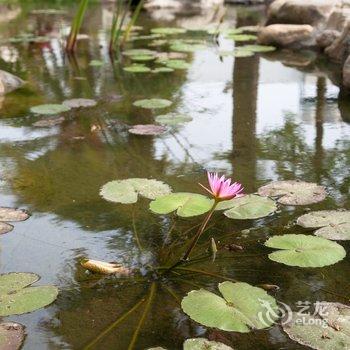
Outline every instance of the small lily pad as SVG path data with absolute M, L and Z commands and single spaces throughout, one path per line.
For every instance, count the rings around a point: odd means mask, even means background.
M 219 342 L 213 341 L 209 341 L 208 339 L 202 338 L 193 338 L 191 339 L 187 339 L 184 343 L 183 350 L 234 350 L 231 347 Z
M 0 349 L 3 350 L 16 350 L 20 349 L 24 341 L 25 337 L 25 328 L 22 324 L 11 322 L 7 322 L 5 323 L 0 323 Z
M 166 66 L 166 67 L 171 68 L 177 70 L 185 70 L 189 68 L 190 68 L 191 65 L 185 61 L 184 60 L 176 59 L 171 59 L 164 62 Z
M 156 57 L 153 55 L 133 55 L 132 57 L 131 55 L 131 60 L 136 61 L 141 61 L 139 62 L 147 61 L 151 61 L 155 59 Z
M 260 288 L 252 286 L 246 283 L 239 282 L 235 283 L 226 281 L 217 285 L 223 297 L 217 295 L 204 289 L 196 290 L 192 291 L 182 299 L 181 305 L 184 312 L 193 320 L 207 327 L 214 327 L 226 331 L 233 331 L 243 333 L 249 332 L 253 329 L 263 329 L 269 327 L 276 321 L 278 312 L 278 307 L 275 299 L 264 290 Z M 263 317 L 267 312 L 267 308 L 276 312 L 270 314 L 269 317 Z
M 234 34 L 230 35 L 227 35 L 226 37 L 227 39 L 231 39 L 238 42 L 238 41 L 240 42 L 249 41 L 253 41 L 257 40 L 257 36 L 256 35 L 246 34 Z
M 168 43 L 168 41 L 163 39 L 158 39 L 160 40 L 155 40 L 148 44 L 149 47 L 155 47 L 162 46 Z
M 167 67 L 159 67 L 155 68 L 153 71 L 152 69 L 152 73 L 165 73 L 174 72 L 174 69 Z
M 101 261 L 89 259 L 83 259 L 80 263 L 84 268 L 92 272 L 106 275 L 109 274 L 116 274 L 122 276 L 127 276 L 131 274 L 131 269 L 127 268 L 120 264 Z
M 298 234 L 289 234 L 285 235 L 272 237 L 265 242 L 265 246 L 272 248 L 281 249 L 268 255 L 271 260 L 291 266 L 308 267 L 321 267 L 334 264 L 343 259 L 347 255 L 343 247 L 337 243 L 323 238 Z
M 6 274 L 0 275 L 0 316 L 7 316 L 31 312 L 50 304 L 57 298 L 58 290 L 55 286 L 41 286 L 31 287 L 31 285 L 39 280 L 39 276 L 32 273 L 10 273 Z
M 62 104 L 44 104 L 42 105 L 35 106 L 30 109 L 31 112 L 36 114 L 49 115 L 58 114 L 69 111 L 70 109 L 71 108 Z
M 262 45 L 246 45 L 240 47 L 241 50 L 245 50 L 260 53 L 258 52 L 262 53 L 271 52 L 276 50 L 276 47 L 272 46 Z
M 97 105 L 97 103 L 95 100 L 82 98 L 76 98 L 74 99 L 65 100 L 62 104 L 70 108 L 74 108 L 89 107 L 93 107 Z
M 100 60 L 92 60 L 89 62 L 89 66 L 96 67 L 100 67 L 104 65 L 104 62 Z
M 279 196 L 278 202 L 285 205 L 306 205 L 316 203 L 322 201 L 326 198 L 326 191 L 325 187 L 317 185 L 318 184 L 299 181 L 292 180 L 288 181 L 275 181 L 263 186 L 258 189 L 258 194 L 262 196 Z
M 187 30 L 183 28 L 169 27 L 158 27 L 160 28 L 155 28 L 151 29 L 151 33 L 165 35 L 174 35 L 186 33 Z
M 129 133 L 137 135 L 159 135 L 164 133 L 168 130 L 163 126 L 152 124 L 141 124 L 139 125 L 135 125 L 127 131 L 129 131 Z
M 150 203 L 150 210 L 157 214 L 168 214 L 172 212 L 176 211 L 177 215 L 181 217 L 188 217 L 195 216 L 203 214 L 207 212 L 212 208 L 214 201 L 205 196 L 199 194 L 191 193 L 187 193 L 182 192 L 178 193 L 174 193 L 159 197 L 155 200 Z
M 122 52 L 123 55 L 128 56 L 136 56 L 145 55 L 150 56 L 150 55 L 154 56 L 158 53 L 157 52 L 147 49 L 129 49 L 131 50 L 126 50 Z
M 156 122 L 160 124 L 168 125 L 172 125 L 170 126 L 181 124 L 192 121 L 192 119 L 190 116 L 181 114 L 169 113 L 171 114 L 161 115 L 157 116 L 155 119 Z
M 267 216 L 276 211 L 277 209 L 276 203 L 272 199 L 265 197 L 258 196 L 258 195 L 251 194 L 245 196 L 233 199 L 219 203 L 216 210 L 222 210 L 229 209 L 224 212 L 225 216 L 232 219 L 255 219 Z
M 133 105 L 137 107 L 140 107 L 148 109 L 153 109 L 164 108 L 168 107 L 172 105 L 172 102 L 168 100 L 164 99 L 160 99 L 155 98 L 151 99 L 147 99 L 139 100 L 134 102 Z
M 350 211 L 342 211 L 332 210 L 330 211 L 324 210 L 320 211 L 314 211 L 304 215 L 298 218 L 297 223 L 299 225 L 306 228 L 319 228 L 314 234 L 328 239 L 335 240 L 350 240 Z
M 28 219 L 30 215 L 29 214 L 26 210 L 6 207 L 0 207 L 0 221 L 13 222 L 23 221 Z
M 253 51 L 243 50 L 238 49 L 234 51 L 234 57 L 241 58 L 251 57 L 254 56 L 254 52 Z
M 5 234 L 11 232 L 14 228 L 14 226 L 4 222 L 0 222 L 0 235 Z
M 100 190 L 100 194 L 105 200 L 117 203 L 121 203 L 125 204 L 136 203 L 138 199 L 138 195 L 145 197 L 149 199 L 155 199 L 160 196 L 168 195 L 172 191 L 170 186 L 161 181 L 156 180 L 152 179 L 138 178 L 131 178 L 129 179 L 121 180 L 117 180 L 106 183 Z
M 178 52 L 194 52 L 200 50 L 205 49 L 205 46 L 201 44 L 193 44 L 182 42 L 175 42 L 170 46 L 170 50 Z
M 151 70 L 150 68 L 140 64 L 134 64 L 123 68 L 123 70 L 128 72 L 135 73 L 146 73 L 151 72 Z

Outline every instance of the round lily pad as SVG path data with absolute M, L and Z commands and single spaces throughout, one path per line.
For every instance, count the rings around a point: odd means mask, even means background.
M 62 104 L 42 104 L 44 105 L 40 105 L 32 107 L 30 110 L 32 113 L 39 114 L 47 115 L 58 114 L 69 111 L 70 109 L 71 108 Z
M 238 49 L 234 51 L 234 57 L 241 58 L 251 57 L 254 56 L 254 52 L 253 51 L 243 50 Z
M 182 42 L 175 42 L 170 46 L 170 50 L 178 52 L 193 52 L 204 49 L 205 47 L 204 45 L 200 44 L 193 44 Z
M 176 211 L 177 215 L 181 217 L 188 217 L 200 215 L 205 213 L 209 211 L 212 207 L 214 202 L 209 198 L 199 194 L 191 193 L 187 193 L 182 192 L 178 193 L 173 193 L 165 196 L 159 197 L 155 200 L 150 203 L 150 210 L 157 214 L 167 214 Z
M 317 185 L 318 184 L 293 180 L 288 181 L 275 181 L 263 186 L 258 189 L 258 194 L 262 196 L 280 196 L 278 202 L 285 205 L 306 205 L 316 203 L 322 201 L 326 198 L 327 193 L 325 187 Z
M 278 307 L 275 299 L 264 290 L 260 288 L 252 286 L 246 283 L 239 282 L 235 283 L 226 281 L 217 285 L 223 297 L 203 289 L 191 291 L 188 295 L 183 298 L 181 304 L 183 311 L 193 320 L 207 327 L 214 327 L 226 331 L 233 331 L 242 333 L 246 333 L 253 329 L 263 329 L 269 327 L 276 321 L 278 312 Z M 267 317 L 263 317 L 267 314 L 267 309 L 274 311 Z
M 229 209 L 224 212 L 225 216 L 232 219 L 255 219 L 267 216 L 276 211 L 277 207 L 275 201 L 269 198 L 251 194 L 245 196 L 233 199 L 219 203 L 216 210 L 222 210 Z
M 139 62 L 147 61 L 151 61 L 155 59 L 156 57 L 153 55 L 133 55 L 132 57 L 131 55 L 131 60 L 136 61 L 141 61 Z
M 151 29 L 151 33 L 159 34 L 164 35 L 173 35 L 186 33 L 187 30 L 183 28 L 169 27 L 158 27 L 160 28 L 155 28 Z
M 152 179 L 138 178 L 131 178 L 129 179 L 121 180 L 117 180 L 106 183 L 100 190 L 100 194 L 105 200 L 117 203 L 121 203 L 125 204 L 136 203 L 138 199 L 138 194 L 149 199 L 156 199 L 157 197 L 166 195 L 171 193 L 171 187 L 164 183 L 164 182 Z
M 126 50 L 122 52 L 123 55 L 128 56 L 136 56 L 145 55 L 149 56 L 151 55 L 153 56 L 157 54 L 157 52 L 147 49 L 129 49 L 131 50 Z
M 268 255 L 271 260 L 291 266 L 308 267 L 321 267 L 331 265 L 343 259 L 347 255 L 343 247 L 337 243 L 320 237 L 309 236 L 305 235 L 288 234 L 286 235 L 272 237 L 265 242 L 265 246 L 272 248 L 281 249 Z
M 231 35 L 227 35 L 226 38 L 231 39 L 238 42 L 245 41 L 253 41 L 257 40 L 257 36 L 256 35 L 246 34 L 233 34 Z
M 181 114 L 177 114 L 169 113 L 171 114 L 161 115 L 157 116 L 155 119 L 156 122 L 161 124 L 168 125 L 172 125 L 170 126 L 181 124 L 192 121 L 192 119 L 190 116 Z
M 240 49 L 254 52 L 261 53 L 271 52 L 276 50 L 276 47 L 272 46 L 262 45 L 244 45 L 246 46 L 241 46 Z
M 155 68 L 153 71 L 152 69 L 152 73 L 165 73 L 174 72 L 174 69 L 167 67 L 159 67 Z
M 164 133 L 168 130 L 163 126 L 152 124 L 147 124 L 141 125 L 143 124 L 139 125 L 135 125 L 127 131 L 129 131 L 129 133 L 137 135 L 159 135 Z
M 168 100 L 164 99 L 160 99 L 155 98 L 151 99 L 147 99 L 139 100 L 134 102 L 133 105 L 137 107 L 140 107 L 148 109 L 153 109 L 164 108 L 168 107 L 172 105 L 172 102 Z
M 23 221 L 28 219 L 30 215 L 29 214 L 26 210 L 6 207 L 0 207 L 0 221 L 13 222 Z
M 104 62 L 100 60 L 92 60 L 89 62 L 89 66 L 96 67 L 100 67 L 104 65 Z
M 184 350 L 234 350 L 231 347 L 219 342 L 214 341 L 210 341 L 204 338 L 191 338 L 193 339 L 188 339 L 184 342 L 183 349 Z
M 70 108 L 74 108 L 89 107 L 93 107 L 97 105 L 97 103 L 95 100 L 82 98 L 76 98 L 74 99 L 65 100 L 62 104 Z
M 151 70 L 150 68 L 143 65 L 137 64 L 133 64 L 133 65 L 125 67 L 122 69 L 125 71 L 133 73 L 146 73 L 151 72 Z
M 28 313 L 51 304 L 57 297 L 58 293 L 58 289 L 54 286 L 41 286 L 31 287 L 32 284 L 36 282 L 40 278 L 36 274 L 30 273 L 11 273 L 0 275 L 0 316 L 6 316 L 18 314 Z
M 12 231 L 14 227 L 14 226 L 4 222 L 0 222 L 0 235 L 3 234 L 5 234 Z
M 13 322 L 3 322 L 5 323 L 0 323 L 0 349 L 3 350 L 16 350 L 20 349 L 22 345 L 25 338 L 25 327 L 21 324 Z
M 148 44 L 149 47 L 153 47 L 162 46 L 168 43 L 168 41 L 163 39 L 158 39 L 160 40 L 155 40 Z
M 307 214 L 303 215 L 297 219 L 297 224 L 304 227 L 309 228 L 319 228 L 314 234 L 317 236 L 321 236 L 328 239 L 335 240 L 350 240 L 350 211 L 324 210 L 320 211 L 314 211 Z
M 171 59 L 166 61 L 163 63 L 167 66 L 166 67 L 178 70 L 184 70 L 188 69 L 191 65 L 185 61 L 184 60 L 176 59 Z

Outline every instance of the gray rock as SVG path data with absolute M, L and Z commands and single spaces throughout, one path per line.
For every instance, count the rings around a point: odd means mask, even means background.
M 267 45 L 271 45 L 280 47 L 284 47 L 296 49 L 301 48 L 312 47 L 316 45 L 314 30 L 313 26 L 307 25 L 283 24 L 274 24 L 268 26 L 261 29 L 258 35 L 258 40 L 259 44 Z
M 332 45 L 335 40 L 340 37 L 340 32 L 336 30 L 332 30 L 328 29 L 317 34 L 316 38 L 316 42 L 318 46 L 322 49 L 324 49 L 329 46 Z
M 16 76 L 12 75 L 12 74 L 2 70 L 0 70 L 0 96 L 10 92 L 23 86 L 24 82 L 23 80 Z
M 328 18 L 336 6 L 341 6 L 341 0 L 275 0 L 270 6 L 268 10 L 268 15 L 267 24 L 307 24 L 315 26 L 324 26 Z
M 325 52 L 330 59 L 337 62 L 342 63 L 343 63 L 350 53 L 350 23 L 349 21 L 338 38 L 329 46 L 325 49 Z
M 350 55 L 349 55 L 344 64 L 343 69 L 343 86 L 350 91 Z

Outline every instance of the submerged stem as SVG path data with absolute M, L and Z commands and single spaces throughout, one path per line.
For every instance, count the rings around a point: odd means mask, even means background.
M 136 225 L 136 207 L 137 206 L 133 205 L 132 214 L 132 223 L 134 235 L 134 238 L 139 249 L 141 252 L 143 249 L 140 239 L 139 238 L 139 237 Z

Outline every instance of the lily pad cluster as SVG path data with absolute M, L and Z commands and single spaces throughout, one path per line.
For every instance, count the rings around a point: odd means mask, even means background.
M 134 106 L 143 108 L 148 109 L 155 109 L 166 108 L 172 105 L 172 102 L 168 100 L 164 99 L 152 98 L 153 99 L 148 99 L 138 100 L 133 103 Z
M 5 234 L 12 231 L 14 227 L 13 225 L 8 223 L 9 222 L 16 222 L 23 221 L 27 220 L 30 216 L 28 212 L 22 209 L 18 209 L 5 207 L 0 207 L 0 235 Z

